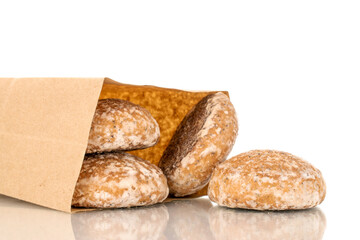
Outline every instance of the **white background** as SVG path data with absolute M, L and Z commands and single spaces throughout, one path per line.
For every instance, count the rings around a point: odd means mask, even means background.
M 360 239 L 357 229 L 359 213 L 359 176 L 360 119 L 359 110 L 360 96 L 358 83 L 360 79 L 360 1 L 337 0 L 267 1 L 112 1 L 35 1 L 0 1 L 0 76 L 5 77 L 108 77 L 124 83 L 153 85 L 165 87 L 195 90 L 228 90 L 238 115 L 240 125 L 238 138 L 231 156 L 252 149 L 276 149 L 290 152 L 311 162 L 322 171 L 327 184 L 328 194 L 321 208 L 328 219 L 324 239 L 336 239 L 340 237 L 350 239 Z

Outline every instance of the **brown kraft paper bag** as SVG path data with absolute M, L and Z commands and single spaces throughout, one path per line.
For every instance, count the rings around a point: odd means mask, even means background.
M 159 124 L 161 132 L 160 140 L 154 147 L 130 152 L 157 165 L 162 154 L 181 120 L 196 103 L 211 92 L 197 92 L 163 88 L 152 86 L 141 86 L 119 83 L 107 78 L 0 78 L 0 193 L 12 197 L 57 210 L 71 212 L 71 202 L 75 186 L 81 167 L 87 145 L 88 137 L 92 120 L 98 100 L 105 98 L 117 98 L 130 101 L 148 109 Z M 204 189 L 190 197 L 200 196 L 206 194 L 206 189 Z

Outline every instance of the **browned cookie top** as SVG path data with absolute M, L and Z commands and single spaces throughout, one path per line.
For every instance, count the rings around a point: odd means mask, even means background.
M 162 157 L 159 164 L 168 179 L 170 193 L 176 196 L 183 196 L 192 194 L 199 190 L 207 184 L 212 171 L 216 164 L 224 160 L 229 153 L 235 141 L 238 128 L 235 110 L 227 96 L 222 93 L 209 94 L 204 98 L 187 114 L 178 127 Z

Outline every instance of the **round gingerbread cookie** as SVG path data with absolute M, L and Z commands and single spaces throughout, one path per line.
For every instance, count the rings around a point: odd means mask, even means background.
M 238 126 L 235 110 L 228 97 L 224 94 L 219 92 L 207 96 L 191 109 L 179 125 L 163 155 L 159 163 L 160 168 L 163 170 L 168 180 L 170 192 L 173 196 L 179 197 L 192 194 L 203 188 L 208 182 L 212 172 L 216 165 L 224 160 L 230 152 L 237 136 Z
M 83 164 L 75 189 L 73 197 L 72 204 L 75 207 L 110 208 L 119 208 L 126 207 L 150 205 L 161 202 L 166 199 L 168 192 L 168 188 L 166 178 L 160 169 L 156 166 L 140 158 L 123 152 L 115 153 L 98 154 L 85 156 Z
M 104 100 L 99 100 L 92 123 L 87 146 L 86 153 L 110 152 L 112 151 L 141 149 L 155 145 L 159 139 L 160 135 L 160 131 L 159 126 L 155 119 L 151 116 L 150 112 L 144 108 L 131 102 L 119 99 L 102 99 Z
M 211 200 L 222 206 L 226 206 L 232 208 L 241 208 L 259 210 L 278 210 L 301 209 L 311 208 L 319 204 L 324 200 L 326 192 L 325 182 L 320 171 L 307 162 L 289 153 L 280 151 L 270 150 L 253 150 L 238 155 L 218 165 L 214 171 L 210 180 L 208 190 L 208 195 Z

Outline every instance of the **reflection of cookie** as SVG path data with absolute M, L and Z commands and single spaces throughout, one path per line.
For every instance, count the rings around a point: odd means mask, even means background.
M 103 100 L 99 100 L 95 113 L 89 135 L 88 145 L 86 153 L 105 152 L 120 150 L 127 150 L 140 149 L 152 146 L 157 143 L 160 136 L 160 132 L 159 127 L 155 119 L 151 115 L 149 111 L 137 105 L 127 101 L 118 99 L 105 99 Z
M 222 93 L 209 94 L 204 98 L 187 114 L 178 127 L 162 157 L 159 163 L 160 169 L 161 167 L 168 179 L 170 194 L 177 196 L 184 196 L 192 194 L 203 188 L 207 184 L 214 167 L 225 159 L 231 150 L 236 138 L 238 128 L 235 110 L 228 97 Z
M 71 220 L 76 240 L 91 240 L 136 239 L 157 240 L 164 239 L 163 233 L 167 224 L 169 217 L 166 207 L 162 204 L 160 205 L 156 205 L 149 207 L 125 209 L 107 210 L 100 211 L 82 212 L 76 213 L 71 216 Z
M 208 217 L 208 211 L 212 206 L 211 202 L 207 199 L 190 199 L 188 200 L 182 200 L 170 202 L 165 204 L 168 210 L 170 218 L 166 229 L 165 234 L 169 239 L 184 240 L 188 239 L 209 240 L 213 239 L 209 226 Z
M 108 153 L 106 154 L 86 156 L 76 186 L 73 198 L 72 205 L 76 207 L 87 207 L 110 208 L 140 206 L 153 204 L 164 201 L 168 194 L 168 190 L 166 178 L 158 167 L 133 155 L 126 153 Z
M 304 209 L 313 207 L 319 204 L 324 200 L 326 189 L 324 180 L 320 171 L 307 162 L 289 153 L 271 150 L 255 150 L 240 154 L 218 165 L 213 174 L 209 183 L 208 194 L 210 199 L 220 205 L 235 208 L 241 208 L 261 210 L 275 210 L 298 209 Z
M 316 208 L 298 211 L 264 212 L 225 208 L 221 207 L 213 207 L 209 212 L 209 219 L 211 230 L 216 239 L 227 240 L 231 240 L 239 238 L 246 240 L 261 240 L 265 239 L 272 240 L 279 240 L 288 239 L 301 240 L 305 239 L 314 240 L 321 240 L 326 226 L 326 220 L 325 216 L 320 209 Z

